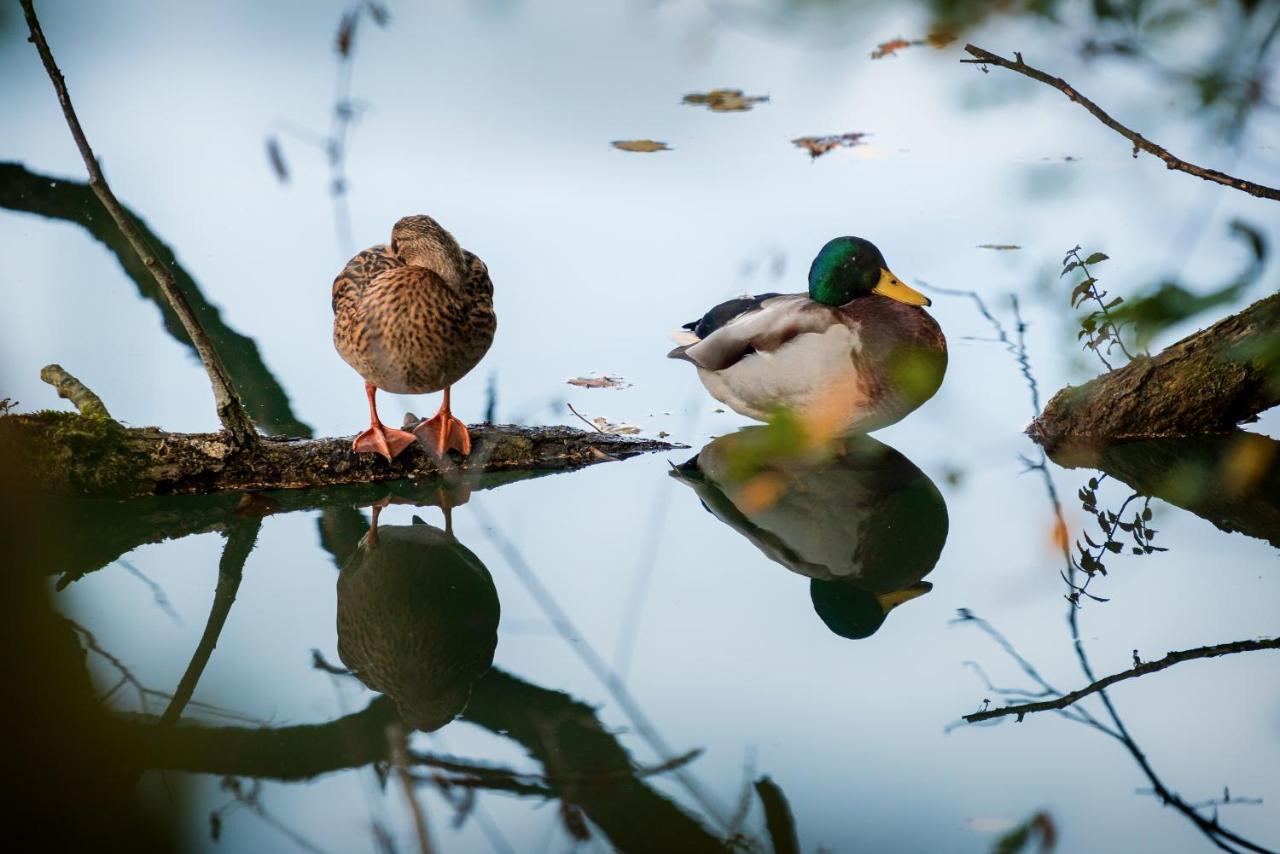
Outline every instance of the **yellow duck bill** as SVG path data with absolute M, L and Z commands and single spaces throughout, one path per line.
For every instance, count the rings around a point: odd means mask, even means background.
M 931 306 L 931 299 L 903 283 L 891 271 L 881 267 L 881 275 L 872 292 L 912 306 Z

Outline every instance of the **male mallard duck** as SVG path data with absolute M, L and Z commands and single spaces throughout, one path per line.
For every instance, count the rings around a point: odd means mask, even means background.
M 731 300 L 716 306 L 676 336 L 681 343 L 668 356 L 692 362 L 710 395 L 739 413 L 761 421 L 784 409 L 831 435 L 875 430 L 900 420 L 931 397 L 941 384 L 947 361 L 946 341 L 937 322 L 922 308 L 931 301 L 892 275 L 880 251 L 866 239 L 838 236 L 823 247 L 810 267 L 808 294 L 765 294 Z
M 948 517 L 945 500 L 931 480 L 903 454 L 867 436 L 845 436 L 826 449 L 832 456 L 817 460 L 776 452 L 768 434 L 772 427 L 751 427 L 713 440 L 689 461 L 671 471 L 672 476 L 694 488 L 706 510 L 752 541 L 767 557 L 794 572 L 809 577 L 813 609 L 832 632 L 852 640 L 874 634 L 894 607 L 930 591 L 932 585 L 922 580 L 937 564 L 948 534 Z
M 372 246 L 352 258 L 333 282 L 334 344 L 341 357 L 364 378 L 370 413 L 371 427 L 356 437 L 352 446 L 358 452 L 377 452 L 390 460 L 418 438 L 442 456 L 449 447 L 468 455 L 471 443 L 467 427 L 450 412 L 450 387 L 471 370 L 489 350 L 496 328 L 491 283 L 486 266 L 478 257 L 462 249 L 450 233 L 428 215 L 402 217 L 392 228 L 390 243 Z M 444 390 L 444 398 L 437 415 L 417 425 L 412 433 L 385 426 L 378 417 L 374 396 L 379 388 L 393 393 L 420 394 Z
M 448 533 L 414 518 L 412 525 L 377 527 L 376 514 L 372 528 L 342 568 L 337 585 L 337 628 L 339 657 L 369 687 L 394 699 L 406 723 L 425 732 L 441 728 L 464 710 L 475 682 L 490 669 L 496 648 L 500 611 L 499 598 L 490 573 L 477 556 Z

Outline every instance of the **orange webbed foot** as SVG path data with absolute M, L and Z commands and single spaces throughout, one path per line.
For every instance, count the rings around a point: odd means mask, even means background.
M 431 418 L 423 421 L 413 428 L 413 433 L 424 446 L 442 458 L 447 450 L 456 450 L 465 456 L 471 453 L 471 440 L 466 424 L 443 410 Z
M 355 438 L 352 448 L 359 453 L 378 453 L 385 457 L 389 462 L 416 441 L 414 434 L 381 424 L 375 424 Z

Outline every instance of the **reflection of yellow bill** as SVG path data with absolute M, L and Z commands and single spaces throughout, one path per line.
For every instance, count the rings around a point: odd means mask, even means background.
M 931 306 L 931 300 L 914 289 L 904 284 L 889 270 L 881 268 L 881 275 L 877 284 L 872 292 L 912 306 Z
M 932 584 L 922 581 L 900 590 L 879 594 L 876 598 L 886 614 L 895 607 L 929 592 L 932 588 Z

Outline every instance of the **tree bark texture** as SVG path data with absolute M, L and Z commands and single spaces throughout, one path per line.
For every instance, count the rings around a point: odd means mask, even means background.
M 1128 364 L 1077 387 L 1067 387 L 1058 392 L 1028 429 L 1029 435 L 1053 455 L 1068 445 L 1102 444 L 1129 440 L 1231 433 L 1239 423 L 1255 420 L 1259 413 L 1280 403 L 1280 294 L 1275 294 L 1209 327 L 1184 338 L 1154 356 L 1137 358 Z

